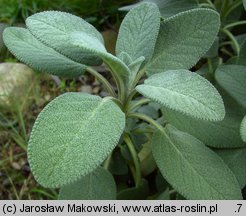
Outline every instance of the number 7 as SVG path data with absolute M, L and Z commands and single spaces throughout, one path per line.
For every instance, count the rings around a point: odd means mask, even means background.
M 242 206 L 242 204 L 237 204 L 238 208 L 238 211 L 239 213 Z

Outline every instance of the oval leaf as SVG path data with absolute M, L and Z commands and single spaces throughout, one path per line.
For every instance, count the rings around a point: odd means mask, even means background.
M 86 42 L 88 37 L 84 34 L 76 33 L 72 33 L 70 39 L 72 44 L 78 48 L 82 52 L 92 52 L 96 55 L 103 59 L 103 60 L 109 67 L 118 81 L 118 82 L 125 81 L 126 84 L 129 81 L 130 71 L 126 64 L 118 58 L 111 54 L 107 52 L 105 48 L 102 46 L 98 40 L 90 41 L 90 39 L 88 39 L 88 43 Z
M 78 33 L 86 35 L 87 41 L 91 41 L 96 40 L 100 42 L 102 47 L 104 43 L 103 38 L 99 32 L 91 25 L 79 17 L 73 15 L 68 13 L 57 11 L 46 11 L 44 12 L 37 13 L 31 16 L 26 19 L 26 23 L 27 27 L 35 37 L 46 44 L 51 47 L 75 61 L 88 65 L 96 65 L 101 64 L 101 60 L 97 58 L 97 56 L 91 52 L 83 52 L 75 46 L 70 42 L 70 33 Z
M 221 66 L 216 70 L 215 77 L 216 80 L 223 89 L 230 95 L 240 104 L 246 108 L 246 67 L 237 65 L 224 65 L 222 66 Z
M 48 104 L 39 115 L 33 127 L 28 147 L 28 157 L 32 172 L 37 181 L 42 185 L 46 187 L 56 187 L 71 183 L 86 175 L 98 167 L 117 144 L 124 129 L 125 123 L 125 118 L 124 114 L 117 105 L 108 98 L 101 99 L 99 96 L 93 96 L 81 93 L 67 93 L 58 97 Z
M 242 148 L 238 149 L 232 149 L 216 150 L 216 152 L 224 161 L 233 172 L 237 178 L 240 185 L 242 189 L 245 187 L 246 183 L 246 148 Z
M 152 139 L 152 147 L 153 155 L 162 174 L 171 185 L 180 193 L 188 199 L 200 200 L 203 199 L 241 199 L 241 190 L 236 178 L 220 157 L 215 153 L 194 137 L 186 133 L 177 130 L 174 126 L 168 125 L 164 131 L 155 132 Z
M 37 70 L 42 72 L 46 72 L 50 74 L 61 76 L 68 76 L 72 77 L 81 75 L 85 70 L 87 66 L 77 63 L 70 59 L 59 53 L 53 49 L 45 45 L 39 41 L 34 37 L 31 34 L 27 29 L 14 27 L 10 27 L 5 29 L 3 36 L 4 41 L 9 50 L 21 61 L 25 63 L 31 67 Z
M 157 4 L 160 10 L 162 17 L 167 18 L 177 14 L 181 12 L 193 9 L 198 7 L 198 4 L 196 0 L 145 0 L 143 1 L 148 1 L 153 2 Z
M 153 57 L 149 64 L 147 68 L 147 74 L 150 75 L 172 69 L 188 69 L 195 65 L 200 58 L 207 52 L 212 45 L 215 39 L 219 29 L 220 23 L 220 18 L 218 13 L 212 10 L 206 9 L 195 9 L 180 13 L 176 15 L 165 20 L 161 24 L 159 35 L 157 40 L 155 49 Z
M 160 13 L 157 6 L 152 3 L 143 3 L 138 6 L 130 11 L 126 16 L 123 21 L 120 28 L 116 46 L 116 53 L 118 58 L 122 52 L 126 53 L 131 57 L 132 61 L 136 61 L 139 57 L 144 56 L 145 58 L 145 63 L 149 61 L 153 55 L 154 49 L 158 34 L 160 26 Z
M 193 117 L 201 119 L 214 121 L 218 121 L 223 119 L 225 115 L 225 111 L 223 102 L 221 96 L 211 83 L 199 75 L 186 70 L 171 70 L 162 73 L 156 74 L 152 76 L 145 80 L 144 84 L 140 85 L 136 87 L 137 91 L 144 95 L 146 97 L 164 106 L 169 108 L 186 114 Z
M 225 118 L 219 122 L 203 121 L 205 120 L 196 119 L 178 112 L 166 108 L 161 109 L 166 120 L 180 130 L 188 133 L 192 135 L 201 141 L 206 145 L 211 147 L 220 148 L 231 148 L 246 147 L 246 143 L 243 142 L 240 136 L 239 130 L 240 130 L 241 115 L 237 111 L 227 110 Z
M 102 63 L 96 58 L 98 57 L 104 61 L 112 70 L 116 78 L 118 83 L 120 83 L 122 78 L 125 82 L 128 80 L 130 72 L 128 67 L 119 59 L 107 52 L 104 46 L 104 42 L 102 37 L 100 33 L 91 25 L 82 19 L 73 15 L 67 13 L 55 11 L 47 11 L 45 12 L 37 13 L 27 18 L 26 24 L 31 33 L 41 41 L 57 50 L 75 61 L 83 63 L 87 65 L 96 65 Z
M 83 177 L 79 180 L 75 182 L 68 185 L 62 187 L 59 194 L 59 199 L 62 200 L 115 200 L 116 198 L 116 185 L 114 180 L 110 172 L 106 170 L 101 167 L 99 167 L 91 173 Z

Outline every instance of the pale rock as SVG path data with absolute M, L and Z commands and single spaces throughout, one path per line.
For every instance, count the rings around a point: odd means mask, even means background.
M 0 108 L 3 112 L 3 110 L 8 111 L 8 110 L 15 111 L 18 106 L 21 110 L 27 107 L 29 99 L 30 94 L 36 86 L 36 77 L 34 72 L 32 69 L 25 65 L 20 63 L 1 63 L 0 66 Z

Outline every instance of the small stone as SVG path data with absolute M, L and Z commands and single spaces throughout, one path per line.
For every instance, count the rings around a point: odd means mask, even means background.
M 51 100 L 51 95 L 50 94 L 46 94 L 44 97 L 44 98 L 46 102 Z
M 14 169 L 18 170 L 22 169 L 21 168 L 20 164 L 19 164 L 15 162 L 14 162 L 11 164 Z
M 94 94 L 98 94 L 100 90 L 100 88 L 101 87 L 97 86 L 93 88 L 92 93 Z
M 24 109 L 23 105 L 23 103 L 26 108 L 30 103 L 29 98 L 30 94 L 34 88 L 37 88 L 36 79 L 34 71 L 32 69 L 25 65 L 20 63 L 1 63 L 0 66 L 0 107 L 7 110 L 10 109 L 14 111 L 15 111 L 17 106 L 18 107 Z
M 81 85 L 80 91 L 83 92 L 91 94 L 92 92 L 92 87 L 89 85 L 83 85 L 82 87 Z

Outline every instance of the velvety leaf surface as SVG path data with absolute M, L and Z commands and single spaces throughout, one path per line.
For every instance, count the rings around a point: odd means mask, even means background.
M 103 98 L 82 93 L 67 93 L 58 97 L 48 104 L 39 115 L 33 127 L 28 147 L 28 157 L 32 172 L 37 181 L 42 185 L 46 187 L 58 187 L 75 181 L 93 171 L 105 160 L 107 156 L 114 148 L 117 144 L 124 129 L 125 125 L 125 118 L 124 114 L 117 105 L 108 98 Z
M 147 74 L 150 75 L 172 69 L 188 69 L 195 65 L 198 60 L 207 52 L 212 45 L 215 39 L 219 29 L 220 23 L 220 18 L 218 13 L 212 10 L 206 9 L 195 9 L 180 13 L 165 20 L 161 24 L 160 30 L 155 49 L 153 57 L 149 64 L 147 68 Z
M 245 116 L 242 121 L 241 123 L 240 132 L 242 140 L 246 143 L 246 116 Z
M 216 80 L 223 89 L 230 95 L 239 103 L 245 107 L 246 107 L 246 67 L 238 65 L 223 65 L 216 70 L 215 77 Z
M 88 65 L 94 65 L 101 64 L 101 60 L 97 58 L 95 54 L 87 51 L 83 52 L 71 43 L 69 39 L 71 33 L 75 33 L 82 34 L 87 39 L 86 42 L 90 41 L 91 43 L 89 45 L 93 44 L 93 40 L 99 40 L 102 47 L 104 43 L 103 38 L 99 32 L 91 25 L 79 17 L 73 15 L 68 13 L 56 11 L 46 11 L 44 12 L 37 13 L 27 18 L 26 21 L 27 28 L 31 31 L 31 33 L 41 41 L 63 54 L 75 61 Z
M 53 49 L 45 45 L 39 41 L 33 36 L 31 34 L 27 29 L 14 27 L 6 28 L 3 35 L 4 41 L 9 50 L 21 61 L 25 63 L 31 67 L 37 70 L 42 72 L 46 72 L 54 75 L 63 76 L 77 76 L 81 75 L 86 68 L 86 66 L 73 61 L 65 56 L 59 53 Z
M 240 136 L 240 125 L 242 117 L 236 112 L 234 112 L 228 109 L 225 117 L 222 121 L 218 122 L 213 122 L 196 119 L 175 111 L 163 107 L 162 111 L 164 116 L 166 120 L 180 130 L 188 133 L 192 135 L 201 141 L 208 146 L 218 148 L 231 148 L 246 147 L 246 143 L 243 142 Z
M 146 97 L 164 106 L 169 108 L 186 114 L 200 119 L 210 120 L 215 121 L 222 120 L 225 114 L 224 105 L 222 99 L 220 95 L 210 82 L 205 79 L 199 75 L 191 72 L 187 70 L 172 70 L 153 75 L 145 80 L 144 84 L 137 86 L 135 89 Z
M 118 58 L 111 54 L 106 51 L 106 50 L 99 41 L 95 39 L 93 42 L 89 37 L 88 40 L 89 43 L 86 43 L 87 40 L 87 36 L 83 34 L 77 33 L 75 33 L 70 35 L 70 40 L 74 47 L 75 46 L 82 52 L 91 52 L 103 59 L 103 60 L 108 66 L 111 70 L 118 81 L 122 80 L 126 83 L 128 83 L 130 74 L 130 71 L 126 64 Z
M 114 180 L 113 177 L 110 172 L 106 170 L 101 167 L 100 167 L 95 170 L 77 181 L 68 185 L 62 187 L 59 194 L 59 199 L 62 200 L 115 200 L 116 198 L 116 185 Z
M 199 7 L 196 0 L 143 0 L 143 2 L 151 2 L 157 4 L 161 13 L 162 17 L 167 18 L 181 12 Z M 120 8 L 120 10 L 125 11 L 127 11 L 133 8 L 134 8 L 140 4 L 142 2 Z
M 186 133 L 177 130 L 174 126 L 168 125 L 165 129 L 166 132 L 158 131 L 154 133 L 152 141 L 152 147 L 153 155 L 162 174 L 169 183 L 180 193 L 188 199 L 241 199 L 241 190 L 236 178 L 232 172 L 218 155 L 204 145 L 204 144 L 194 137 Z
M 117 41 L 116 48 L 116 53 L 119 58 L 120 53 L 123 52 L 127 53 L 131 58 L 134 61 L 143 55 L 145 58 L 145 63 L 149 61 L 153 54 L 160 26 L 160 13 L 158 8 L 155 4 L 146 2 L 141 4 L 129 12 L 124 19 L 120 27 L 119 34 Z
M 246 184 L 246 148 L 241 148 L 239 149 L 232 149 L 216 150 L 216 152 L 224 161 L 233 172 L 237 178 L 238 181 L 242 189 Z
M 197 1 L 195 0 L 146 0 L 144 1 L 152 2 L 157 4 L 160 10 L 162 17 L 167 18 L 171 16 L 175 15 L 181 12 L 193 9 L 197 7 L 198 7 Z

